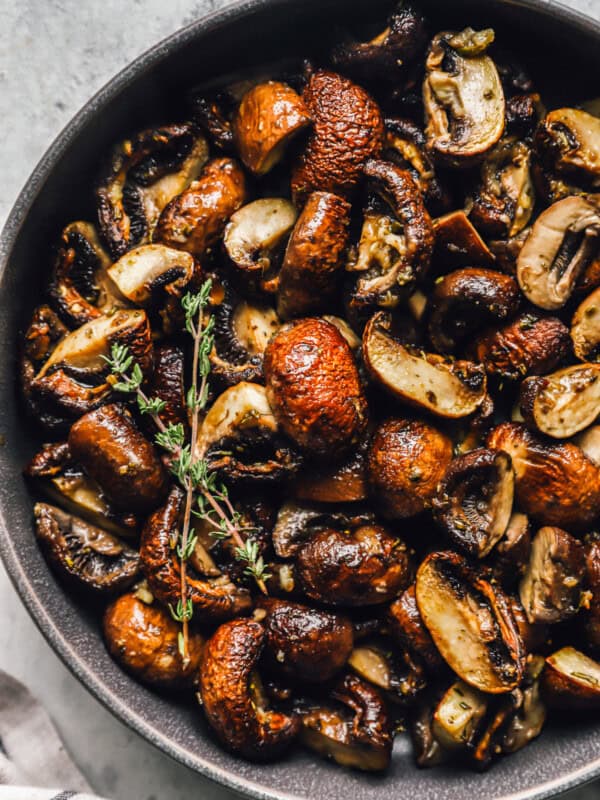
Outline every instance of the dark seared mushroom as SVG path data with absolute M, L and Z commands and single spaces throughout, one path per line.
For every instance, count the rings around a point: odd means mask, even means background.
M 588 457 L 581 448 L 570 442 L 554 442 L 537 437 L 522 424 L 506 422 L 496 427 L 488 437 L 487 444 L 490 448 L 503 450 L 511 456 L 515 477 L 516 501 L 520 509 L 543 525 L 558 526 L 576 530 L 585 530 L 598 518 L 600 506 L 600 466 Z
M 434 737 L 445 750 L 451 751 L 465 749 L 473 746 L 487 712 L 489 699 L 483 692 L 461 680 L 452 684 L 443 695 L 434 712 L 432 723 L 432 732 Z
M 444 663 L 422 619 L 416 601 L 415 584 L 411 584 L 389 607 L 387 617 L 391 634 L 403 647 L 416 654 L 431 671 L 435 674 Z
M 311 75 L 302 96 L 313 123 L 306 145 L 292 171 L 292 191 L 295 203 L 302 204 L 308 194 L 314 191 L 325 191 L 345 196 L 351 194 L 360 179 L 362 167 L 367 159 L 379 155 L 383 142 L 384 127 L 382 115 L 376 103 L 366 91 L 348 79 L 336 73 L 319 69 Z
M 293 495 L 297 500 L 320 503 L 345 503 L 361 501 L 366 499 L 368 495 L 366 453 L 364 447 L 360 447 L 349 456 L 334 464 L 323 464 L 319 461 L 306 461 L 296 477 L 292 489 Z
M 489 241 L 489 249 L 494 258 L 497 269 L 507 274 L 516 275 L 517 263 L 518 257 L 521 250 L 530 233 L 531 228 L 528 226 L 515 236 L 507 239 L 499 239 Z
M 524 647 L 507 598 L 499 588 L 493 586 L 471 567 L 465 559 L 453 552 L 435 552 L 426 557 L 418 570 L 416 582 L 416 600 L 422 618 L 443 658 L 462 680 L 481 691 L 492 694 L 508 692 L 517 686 L 523 674 L 525 654 Z
M 186 123 L 145 130 L 117 145 L 101 176 L 96 192 L 99 220 L 101 232 L 113 258 L 117 259 L 131 248 L 149 241 L 159 217 L 165 207 L 174 197 L 182 192 L 196 179 L 208 158 L 208 146 L 203 136 L 197 134 L 192 125 Z
M 456 167 L 469 166 L 478 161 L 497 143 L 503 133 L 505 122 L 505 105 L 503 89 L 495 64 L 485 51 L 494 38 L 494 30 L 488 29 L 477 32 L 467 27 L 463 32 L 445 32 L 437 34 L 431 42 L 426 61 L 426 75 L 423 87 L 423 99 L 427 121 L 426 133 L 429 147 L 441 161 Z
M 231 119 L 234 104 L 239 102 L 226 90 L 215 93 L 194 93 L 190 99 L 193 119 L 199 127 L 207 136 L 210 142 L 219 150 L 228 154 L 233 150 L 233 133 Z
M 396 398 L 412 406 L 426 410 L 438 416 L 454 419 L 470 415 L 482 404 L 486 396 L 486 377 L 483 365 L 467 361 L 456 361 L 403 344 L 391 336 L 391 316 L 383 312 L 379 312 L 371 318 L 363 333 L 363 357 L 370 375 Z
M 309 125 L 311 121 L 309 113 L 302 98 L 288 84 L 271 80 L 254 86 L 243 96 L 232 122 L 232 126 L 235 146 L 243 163 L 253 173 L 260 176 L 266 174 L 282 159 L 290 140 Z
M 344 766 L 369 771 L 383 771 L 389 766 L 393 744 L 391 728 L 385 705 L 377 689 L 349 673 L 335 685 L 331 697 L 342 707 L 318 707 L 302 715 L 301 740 L 306 746 Z
M 546 707 L 541 697 L 540 685 L 544 667 L 544 657 L 534 655 L 529 658 L 524 679 L 519 690 L 519 696 L 513 713 L 508 724 L 501 733 L 500 745 L 503 753 L 514 753 L 523 747 L 540 734 L 546 719 Z
M 265 699 L 260 690 L 259 679 L 255 670 L 266 641 L 266 633 L 263 627 L 255 621 L 238 619 L 221 625 L 205 645 L 200 672 L 200 696 L 204 713 L 212 729 L 223 744 L 232 751 L 254 760 L 265 760 L 276 756 L 289 746 L 298 733 L 299 719 L 265 707 Z
M 185 370 L 184 351 L 180 346 L 164 343 L 154 347 L 154 369 L 148 385 L 148 392 L 150 396 L 158 398 L 166 404 L 158 415 L 165 425 L 174 424 L 182 424 L 186 430 L 188 423 L 188 411 L 185 398 Z M 152 422 L 152 430 L 155 431 L 156 427 Z
M 587 186 L 595 189 L 600 188 L 600 119 L 584 110 L 569 108 L 560 108 L 549 112 L 540 123 L 535 135 L 536 148 L 542 159 L 549 168 Z
M 517 312 L 519 305 L 519 289 L 515 280 L 511 277 L 496 271 L 477 268 L 464 268 L 446 275 L 437 281 L 429 297 L 427 308 L 429 337 L 436 350 L 441 353 L 453 353 L 479 329 L 485 325 L 503 321 Z
M 600 709 L 600 664 L 579 651 L 572 647 L 564 647 L 547 658 L 542 680 L 544 697 L 551 707 L 560 709 L 594 713 Z
M 423 667 L 410 650 L 399 648 L 384 637 L 358 642 L 349 657 L 348 665 L 359 677 L 377 687 L 383 694 L 384 698 L 395 704 L 410 705 L 427 684 Z
M 571 337 L 575 354 L 581 361 L 600 362 L 600 287 L 591 292 L 588 296 L 577 308 L 571 322 Z
M 466 267 L 476 263 L 484 268 L 495 266 L 495 257 L 490 250 L 464 212 L 460 210 L 451 212 L 433 220 L 433 228 L 435 240 L 435 245 L 432 262 L 435 269 L 440 268 L 444 273 L 450 268 Z
M 106 609 L 103 619 L 103 630 L 106 647 L 113 658 L 128 672 L 143 683 L 163 689 L 177 690 L 192 687 L 196 681 L 204 645 L 203 637 L 193 629 L 188 635 L 188 659 L 185 663 L 179 651 L 178 642 L 180 627 L 172 618 L 168 610 L 155 603 L 148 604 L 139 599 L 136 593 L 129 593 L 121 596 Z
M 193 255 L 159 244 L 141 246 L 127 252 L 107 270 L 108 275 L 121 294 L 135 305 L 147 307 L 156 298 L 156 294 L 160 291 L 177 300 L 182 296 L 186 287 L 196 275 L 197 269 Z
M 533 540 L 528 567 L 521 581 L 519 591 L 521 602 L 529 622 L 553 624 L 567 620 L 576 614 L 580 607 L 581 594 L 586 573 L 584 545 L 561 528 L 547 526 L 540 529 Z
M 585 545 L 587 586 L 592 595 L 584 614 L 584 632 L 586 644 L 596 652 L 600 652 L 600 534 L 591 534 Z
M 390 419 L 380 425 L 374 433 L 368 455 L 368 481 L 371 492 L 383 516 L 393 519 L 401 519 L 414 516 L 428 508 L 452 458 L 452 443 L 448 437 L 425 422 L 400 419 Z
M 505 531 L 492 552 L 493 560 L 490 561 L 494 575 L 504 583 L 513 584 L 524 574 L 530 557 L 532 536 L 529 518 L 521 512 L 513 511 Z
M 513 135 L 522 139 L 531 140 L 544 109 L 539 94 L 534 92 L 527 92 L 520 94 L 516 94 L 506 98 L 505 112 L 506 122 L 506 134 Z
M 505 452 L 479 448 L 458 457 L 452 461 L 439 488 L 438 496 L 433 501 L 434 511 L 437 522 L 453 544 L 470 555 L 479 558 L 487 556 L 506 531 L 512 512 L 515 481 L 510 456 Z
M 432 767 L 443 763 L 447 758 L 447 751 L 443 749 L 433 734 L 433 715 L 436 706 L 431 697 L 427 697 L 418 705 L 415 713 L 411 720 L 410 731 L 415 762 L 420 767 Z
M 47 503 L 37 503 L 34 508 L 36 537 L 47 559 L 60 578 L 72 588 L 86 591 L 98 597 L 116 594 L 130 587 L 138 578 L 140 570 L 139 554 L 110 533 Z

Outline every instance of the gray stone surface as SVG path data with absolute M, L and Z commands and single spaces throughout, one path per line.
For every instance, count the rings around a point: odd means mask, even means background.
M 0 118 L 2 122 L 2 192 L 0 196 L 0 225 L 24 182 L 46 147 L 79 107 L 121 67 L 161 38 L 216 7 L 226 5 L 222 0 L 33 0 L 0 0 Z M 97 792 L 117 800 L 181 800 L 199 796 L 211 800 L 227 800 L 233 796 L 171 761 L 121 725 L 82 688 L 49 648 L 22 606 L 0 565 L 0 666 L 22 679 L 45 704 L 61 732 L 69 749 Z M 569 0 L 565 3 L 597 18 L 600 13 L 600 0 Z M 594 800 L 600 796 L 600 783 L 570 794 L 568 800 Z

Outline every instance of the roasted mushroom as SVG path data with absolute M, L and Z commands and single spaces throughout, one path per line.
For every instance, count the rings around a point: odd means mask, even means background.
M 403 647 L 416 654 L 431 671 L 435 674 L 444 663 L 422 619 L 416 601 L 415 584 L 412 584 L 390 605 L 387 616 L 391 634 Z
M 482 692 L 460 680 L 452 684 L 444 694 L 436 708 L 433 716 L 432 733 L 441 746 L 447 750 L 465 749 L 474 745 L 475 739 L 480 729 L 488 708 L 488 697 Z
M 158 291 L 164 291 L 169 296 L 179 299 L 197 271 L 194 259 L 190 254 L 161 245 L 154 244 L 141 246 L 127 252 L 106 271 L 108 275 L 123 296 L 136 305 L 146 307 L 155 299 Z
M 361 678 L 376 686 L 383 693 L 384 698 L 395 704 L 408 705 L 412 703 L 417 695 L 426 687 L 427 683 L 422 665 L 408 649 L 400 649 L 384 637 L 358 642 L 352 651 L 348 660 L 349 667 Z
M 501 741 L 502 752 L 507 753 L 515 752 L 523 747 L 540 734 L 546 719 L 546 707 L 541 697 L 540 682 L 545 660 L 540 656 L 531 656 L 527 664 L 525 677 L 518 692 L 519 696 L 509 723 L 502 732 Z
M 600 664 L 579 651 L 572 647 L 564 647 L 547 658 L 542 680 L 544 697 L 551 707 L 566 710 L 596 712 L 600 709 Z
M 367 479 L 366 449 L 362 446 L 349 456 L 334 464 L 322 464 L 319 460 L 305 462 L 295 479 L 292 489 L 294 497 L 299 500 L 320 503 L 347 503 L 365 500 L 368 494 Z
M 585 543 L 587 587 L 592 594 L 584 614 L 584 634 L 587 645 L 595 651 L 600 653 L 600 535 L 593 533 Z
M 528 516 L 515 510 L 511 515 L 505 531 L 492 552 L 493 560 L 492 570 L 495 576 L 504 583 L 513 585 L 524 573 L 529 562 L 532 538 L 531 525 Z
M 154 347 L 154 369 L 148 387 L 150 396 L 159 398 L 165 405 L 157 415 L 165 425 L 180 424 L 187 430 L 188 422 L 188 410 L 186 405 L 184 379 L 185 366 L 183 349 L 179 346 L 164 343 Z M 156 430 L 156 426 L 152 424 L 152 430 Z
M 593 291 L 578 307 L 571 322 L 571 337 L 575 354 L 581 361 L 600 362 L 600 288 Z
M 600 119 L 583 110 L 571 108 L 559 108 L 548 113 L 540 123 L 535 135 L 536 148 L 546 165 L 557 172 L 567 176 L 574 181 L 594 189 L 600 188 Z
M 454 268 L 470 266 L 475 263 L 481 267 L 493 267 L 495 263 L 495 257 L 490 250 L 464 212 L 460 210 L 451 212 L 433 220 L 433 228 L 435 240 L 435 246 L 432 259 L 434 271 L 447 272 L 449 268 Z

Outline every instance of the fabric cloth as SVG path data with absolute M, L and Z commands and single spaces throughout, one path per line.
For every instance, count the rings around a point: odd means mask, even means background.
M 91 788 L 65 750 L 56 729 L 42 706 L 21 683 L 0 669 L 0 800 L 101 800 L 92 794 Z M 51 787 L 68 787 L 68 789 L 57 789 Z

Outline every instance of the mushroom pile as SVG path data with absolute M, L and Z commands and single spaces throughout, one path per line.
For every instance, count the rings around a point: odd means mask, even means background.
M 35 528 L 41 550 L 64 586 L 100 615 L 107 649 L 124 670 L 158 691 L 188 692 L 223 746 L 247 759 L 274 759 L 296 742 L 349 768 L 386 770 L 397 730 L 411 729 L 418 766 L 455 761 L 481 769 L 535 739 L 555 709 L 598 714 L 600 703 L 600 438 L 600 166 L 600 123 L 592 105 L 546 109 L 531 80 L 511 55 L 497 48 L 493 29 L 432 32 L 418 9 L 401 2 L 375 36 L 349 35 L 315 60 L 190 95 L 182 106 L 184 121 L 143 130 L 116 145 L 94 188 L 98 220 L 68 223 L 55 251 L 45 303 L 35 309 L 21 342 L 20 375 L 25 406 L 44 443 L 24 470 L 36 495 Z M 184 558 L 177 543 L 187 502 L 171 456 L 155 436 L 174 425 L 205 472 L 198 482 L 208 494 L 219 480 L 219 495 L 262 568 L 255 582 L 224 528 L 212 528 L 201 513 Z M 205 285 L 212 343 L 201 364 L 208 381 L 201 403 L 189 395 L 192 352 L 181 301 Z M 135 365 L 141 399 L 159 398 L 153 418 L 120 389 L 109 363 L 115 351 Z M 186 626 L 185 658 L 181 652 L 181 619 Z

